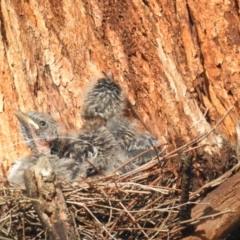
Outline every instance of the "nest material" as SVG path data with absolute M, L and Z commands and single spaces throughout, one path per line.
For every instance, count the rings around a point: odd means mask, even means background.
M 187 226 L 186 223 L 190 223 L 197 219 L 182 221 L 179 218 L 179 213 L 183 205 L 180 197 L 181 191 L 177 187 L 177 174 L 173 167 L 168 164 L 171 158 L 176 157 L 175 153 L 187 148 L 194 143 L 199 142 L 213 131 L 227 115 L 232 107 L 210 132 L 203 134 L 187 144 L 163 157 L 160 161 L 156 159 L 141 167 L 123 175 L 119 176 L 115 174 L 97 179 L 81 179 L 81 181 L 72 183 L 61 182 L 63 192 L 67 206 L 68 211 L 74 225 L 75 234 L 78 239 L 90 240 L 91 239 L 130 239 L 181 239 L 182 230 Z M 49 239 L 48 229 L 44 230 L 32 203 L 40 200 L 26 197 L 24 190 L 9 188 L 6 181 L 0 192 L 0 239 L 8 240 L 13 239 Z M 221 184 L 225 179 L 233 173 L 236 167 L 211 183 L 205 185 L 194 193 L 189 200 L 201 196 L 200 192 L 204 189 Z M 237 167 L 239 168 L 240 162 Z
M 183 226 L 179 225 L 180 221 L 178 217 L 179 205 L 179 191 L 176 187 L 176 177 L 169 167 L 160 168 L 158 160 L 155 160 L 129 173 L 119 176 L 116 174 L 98 179 L 81 179 L 81 181 L 72 183 L 61 182 L 63 192 L 68 209 L 74 222 L 76 235 L 81 239 L 173 239 L 180 234 Z M 45 239 L 48 231 L 44 231 L 41 223 L 32 205 L 32 199 L 25 197 L 24 190 L 14 189 L 5 187 L 1 192 L 1 197 L 0 236 L 4 236 L 4 239 Z
M 179 179 L 176 176 L 176 172 L 170 164 L 168 160 L 175 156 L 174 151 L 160 160 L 155 160 L 130 172 L 120 176 L 116 174 L 96 179 L 83 179 L 75 183 L 58 182 L 62 187 L 62 192 L 64 196 L 71 222 L 77 238 L 82 240 L 103 239 L 107 240 L 114 239 L 178 239 L 182 239 L 182 234 L 190 224 L 202 219 L 206 219 L 207 216 L 197 219 L 181 219 L 182 212 L 190 202 L 183 203 L 181 196 L 184 191 L 177 188 Z M 13 239 L 56 239 L 50 237 L 48 229 L 44 229 L 42 224 L 33 206 L 35 202 L 40 200 L 27 197 L 25 190 L 9 188 L 6 181 L 4 186 L 0 192 L 0 239 L 8 240 Z M 204 194 L 203 190 L 219 185 L 228 177 L 232 175 L 235 171 L 239 169 L 240 163 L 239 163 L 219 178 L 211 182 L 206 184 L 190 195 L 189 200 L 195 200 Z M 228 213 L 226 211 L 218 214 Z

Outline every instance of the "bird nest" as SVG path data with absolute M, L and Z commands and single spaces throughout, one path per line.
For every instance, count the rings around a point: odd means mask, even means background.
M 189 148 L 194 144 L 198 143 L 209 135 L 221 122 L 230 111 L 230 109 L 211 131 L 203 134 L 187 144 L 160 158 L 156 158 L 146 164 L 123 175 L 118 175 L 117 172 L 97 179 L 89 179 L 83 178 L 76 182 L 65 182 L 50 178 L 38 184 L 39 179 L 35 176 L 38 189 L 32 179 L 33 174 L 30 170 L 26 176 L 30 176 L 26 190 L 9 187 L 8 182 L 3 182 L 0 192 L 0 239 L 72 239 L 90 239 L 107 239 L 181 239 L 182 232 L 197 219 L 190 219 L 189 201 L 201 196 L 201 190 L 212 185 L 207 184 L 189 196 L 189 188 L 192 156 L 182 152 L 191 151 L 199 147 Z M 170 161 L 178 156 L 181 164 L 181 187 L 179 183 L 179 176 Z M 213 185 L 217 187 L 224 179 L 218 179 Z
M 123 175 L 114 174 L 96 179 L 82 179 L 75 183 L 60 182 L 61 188 L 72 223 L 75 234 L 78 239 L 170 239 L 179 238 L 179 235 L 184 227 L 181 223 L 179 218 L 180 202 L 180 190 L 176 188 L 176 177 L 169 166 L 165 161 L 165 167 L 159 166 L 164 164 L 164 159 L 155 159 L 147 164 Z M 48 229 L 44 229 L 35 210 L 33 202 L 38 200 L 26 196 L 26 191 L 5 186 L 1 191 L 1 196 L 0 235 L 4 236 L 4 239 L 48 239 Z

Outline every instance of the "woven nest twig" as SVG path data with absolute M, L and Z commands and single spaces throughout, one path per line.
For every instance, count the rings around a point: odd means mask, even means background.
M 69 210 L 74 218 L 78 233 L 83 239 L 137 239 L 142 238 L 155 239 L 169 235 L 171 230 L 176 224 L 176 218 L 178 211 L 178 190 L 174 189 L 176 179 L 169 169 L 161 170 L 155 168 L 150 172 L 146 172 L 141 175 L 130 177 L 122 181 L 120 176 L 105 177 L 100 179 L 83 179 L 78 184 L 62 183 L 64 196 Z M 4 211 L 1 215 L 0 226 L 1 235 L 12 236 L 8 239 L 34 239 L 33 236 L 37 239 L 44 239 L 44 232 L 31 204 L 31 200 L 25 196 L 23 191 L 7 188 L 1 191 L 1 204 Z M 152 183 L 157 179 L 157 184 Z
M 190 151 L 195 148 L 188 148 L 194 143 L 210 134 L 209 132 L 200 136 L 190 143 L 166 155 L 160 159 L 157 158 L 133 171 L 120 176 L 115 173 L 98 179 L 82 179 L 77 182 L 71 183 L 61 182 L 62 186 L 62 191 L 75 227 L 76 235 L 79 239 L 168 239 L 180 239 L 181 231 L 186 225 L 197 220 L 195 219 L 182 221 L 179 218 L 179 212 L 182 205 L 180 197 L 181 190 L 177 188 L 177 177 L 168 162 L 169 159 L 176 157 L 176 153 L 180 151 Z M 39 199 L 32 199 L 25 196 L 24 190 L 9 188 L 6 184 L 0 192 L 0 204 L 1 208 L 0 217 L 0 239 L 48 239 L 48 233 L 47 229 L 44 230 L 36 213 L 31 202 Z M 194 195 L 195 199 L 200 193 Z

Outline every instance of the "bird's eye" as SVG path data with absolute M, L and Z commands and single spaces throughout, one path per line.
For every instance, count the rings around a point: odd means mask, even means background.
M 40 126 L 45 126 L 46 124 L 46 122 L 45 121 L 41 121 L 39 122 Z

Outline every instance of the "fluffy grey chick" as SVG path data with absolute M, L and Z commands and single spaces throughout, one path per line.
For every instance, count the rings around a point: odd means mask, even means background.
M 86 170 L 87 168 L 86 177 L 92 176 L 98 174 L 98 170 L 103 173 L 106 174 L 110 173 L 123 164 L 127 160 L 127 155 L 122 151 L 114 137 L 105 126 L 105 120 L 98 118 L 96 118 L 93 120 L 86 121 L 82 128 L 78 134 L 77 139 L 70 142 L 63 150 L 63 157 L 69 157 L 73 158 L 77 161 L 84 165 Z M 130 164 L 121 169 L 121 172 L 126 172 L 132 170 L 137 166 Z M 87 162 L 86 160 L 92 163 L 92 165 Z
M 59 178 L 65 178 L 65 176 L 71 176 L 65 180 L 71 180 L 81 176 L 82 177 L 87 177 L 95 175 L 100 175 L 88 161 L 92 163 L 96 168 L 105 173 L 109 173 L 122 164 L 128 157 L 122 154 L 118 145 L 111 133 L 105 127 L 102 119 L 96 119 L 93 121 L 88 121 L 83 127 L 79 134 L 59 136 L 59 127 L 55 120 L 48 114 L 33 112 L 28 113 L 17 112 L 15 113 L 20 122 L 22 134 L 27 144 L 34 152 L 35 156 L 30 156 L 18 159 L 13 165 L 10 171 L 8 179 L 12 182 L 22 184 L 24 170 L 36 164 L 39 154 L 57 154 L 49 159 L 54 171 Z M 130 164 L 123 168 L 123 173 L 136 167 Z
M 51 150 L 54 145 L 54 141 L 58 141 L 57 140 L 59 136 L 59 128 L 57 123 L 56 122 L 50 115 L 42 113 L 36 112 L 32 112 L 24 113 L 20 111 L 16 111 L 15 114 L 18 119 L 20 123 L 20 125 L 21 133 L 28 147 L 30 147 L 33 152 L 33 153 L 37 154 L 41 153 L 50 154 Z
M 137 124 L 131 121 L 127 118 L 123 116 L 113 117 L 108 120 L 106 126 L 121 147 L 122 151 L 126 153 L 129 159 L 134 157 L 152 147 L 160 144 L 159 140 L 152 136 L 149 132 L 145 131 L 145 132 L 139 130 Z M 145 164 L 158 154 L 160 153 L 161 149 L 156 150 L 152 150 L 138 157 L 133 163 L 139 166 Z
M 54 171 L 59 178 L 65 179 L 69 181 L 77 177 L 81 174 L 81 168 L 80 164 L 73 159 L 69 158 L 59 158 L 59 155 L 61 142 L 59 138 L 59 128 L 57 123 L 50 115 L 42 113 L 36 112 L 22 113 L 24 112 L 16 111 L 15 114 L 20 122 L 21 132 L 24 139 L 28 147 L 32 149 L 34 155 L 18 159 L 14 163 L 9 173 L 8 178 L 10 182 L 14 182 L 20 185 L 23 185 L 23 176 L 24 170 L 30 167 L 35 165 L 39 157 L 42 154 L 48 155 L 50 159 L 50 162 Z M 56 156 L 51 155 L 53 152 L 57 154 Z
M 104 119 L 107 119 L 111 117 L 120 113 L 121 115 L 124 111 L 127 103 L 125 95 L 122 89 L 119 84 L 115 82 L 111 73 L 108 73 L 104 78 L 100 78 L 90 89 L 87 93 L 83 103 L 81 116 L 87 119 L 92 119 L 90 118 L 100 117 Z
M 52 168 L 58 178 L 66 181 L 70 181 L 77 178 L 82 173 L 82 169 L 80 165 L 74 159 L 68 158 L 59 158 L 58 156 L 54 155 L 47 155 L 49 159 Z M 24 172 L 27 168 L 35 166 L 38 160 L 38 158 L 42 155 L 38 155 L 25 157 L 19 159 L 15 161 L 9 173 L 8 178 L 9 182 L 14 186 L 19 186 L 23 187 L 25 186 L 24 177 Z

